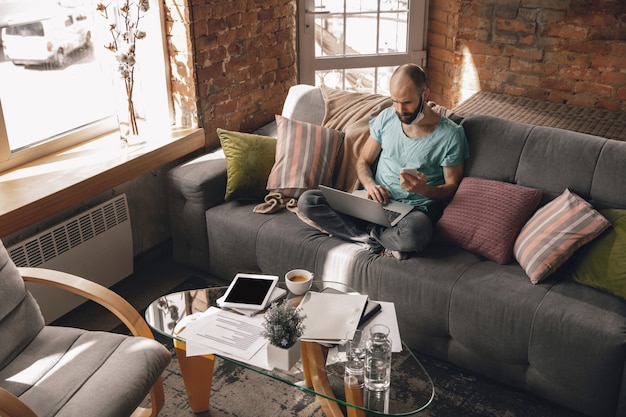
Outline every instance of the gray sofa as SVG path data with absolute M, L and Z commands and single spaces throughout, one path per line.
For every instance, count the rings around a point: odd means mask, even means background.
M 179 261 L 205 270 L 216 276 L 229 279 L 239 272 L 260 272 L 282 276 L 291 268 L 305 268 L 315 272 L 317 278 L 344 282 L 378 300 L 394 301 L 402 338 L 413 349 L 509 385 L 523 389 L 589 416 L 626 416 L 626 300 L 567 279 L 557 273 L 537 285 L 532 285 L 524 271 L 515 261 L 501 265 L 458 247 L 433 243 L 426 251 L 405 261 L 375 255 L 354 245 L 320 233 L 286 210 L 271 214 L 253 214 L 254 202 L 224 201 L 226 166 L 222 150 L 217 150 L 173 169 L 167 176 L 175 258 Z M 626 143 L 558 129 L 527 125 L 487 116 L 472 116 L 462 121 L 469 142 L 471 155 L 464 172 L 468 176 L 510 182 L 544 190 L 544 203 L 556 197 L 567 188 L 593 203 L 596 208 L 626 208 Z M 324 99 L 317 88 L 298 86 L 291 90 L 282 115 L 320 125 L 324 117 Z

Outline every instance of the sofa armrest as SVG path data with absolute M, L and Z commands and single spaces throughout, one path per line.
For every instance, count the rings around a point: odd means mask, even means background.
M 173 257 L 175 261 L 198 268 L 205 271 L 209 271 L 208 239 L 206 228 L 205 213 L 208 209 L 224 202 L 227 181 L 226 162 L 222 148 L 196 158 L 172 169 L 167 174 L 166 182 L 173 249 Z

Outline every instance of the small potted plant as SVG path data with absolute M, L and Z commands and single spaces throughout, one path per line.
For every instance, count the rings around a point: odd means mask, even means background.
M 269 340 L 268 349 L 268 361 L 271 366 L 286 371 L 292 368 L 298 360 L 300 356 L 300 338 L 305 328 L 303 321 L 305 317 L 297 310 L 293 303 L 286 301 L 281 303 L 277 302 L 272 304 L 267 310 L 264 315 L 263 331 L 262 335 Z

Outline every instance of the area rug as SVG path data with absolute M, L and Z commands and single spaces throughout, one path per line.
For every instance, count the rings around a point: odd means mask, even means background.
M 196 414 L 191 411 L 176 358 L 174 358 L 163 374 L 165 393 L 165 405 L 159 416 L 166 417 L 323 417 L 324 413 L 313 395 L 217 358 L 214 373 L 209 411 Z M 429 407 L 416 416 L 420 417 L 585 417 L 580 414 L 563 408 L 542 399 L 512 388 L 501 385 L 422 355 L 418 355 L 420 361 L 430 374 L 435 385 L 435 398 Z
M 166 417 L 323 417 L 324 413 L 313 395 L 216 357 L 212 387 L 210 409 L 206 412 L 195 414 L 191 411 L 176 357 L 174 354 L 172 360 L 163 374 L 166 403 L 159 416 Z M 414 352 L 431 377 L 435 386 L 435 398 L 429 407 L 418 415 L 422 417 L 582 417 L 581 415 L 525 392 L 496 383 L 490 380 L 464 371 L 451 365 Z M 204 288 L 208 285 L 224 285 L 221 283 L 194 276 L 173 288 L 172 292 L 188 289 Z M 171 349 L 171 342 L 158 337 L 158 339 Z M 122 327 L 115 330 L 123 331 Z

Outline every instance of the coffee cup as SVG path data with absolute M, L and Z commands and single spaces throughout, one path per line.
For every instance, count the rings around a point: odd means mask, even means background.
M 295 269 L 286 273 L 285 278 L 285 282 L 287 287 L 289 291 L 295 295 L 302 295 L 306 293 L 310 288 L 312 284 L 313 277 L 313 273 L 303 269 Z

